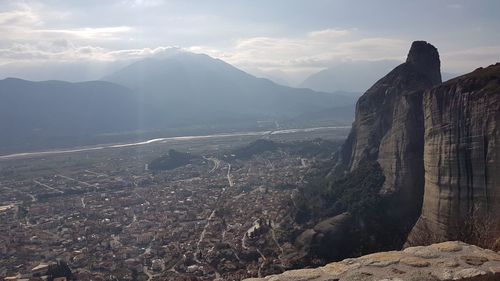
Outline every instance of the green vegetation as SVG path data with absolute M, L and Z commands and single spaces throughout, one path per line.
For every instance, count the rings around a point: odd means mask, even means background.
M 54 264 L 49 265 L 48 270 L 46 274 L 48 276 L 47 280 L 50 281 L 54 280 L 55 278 L 66 277 L 68 281 L 69 280 L 74 280 L 74 278 L 71 270 L 67 264 L 67 263 L 61 260 Z
M 278 144 L 272 141 L 263 139 L 259 139 L 253 142 L 252 142 L 246 146 L 241 147 L 236 149 L 232 151 L 232 153 L 236 159 L 248 159 L 255 155 L 257 155 L 263 153 L 267 151 L 276 151 L 278 148 Z
M 338 140 L 337 142 L 323 139 L 319 138 L 315 138 L 317 139 L 302 141 L 297 141 L 286 144 L 282 144 L 291 154 L 306 157 L 331 158 L 341 144 Z
M 333 178 L 318 176 L 311 178 L 309 184 L 300 189 L 296 201 L 298 211 L 296 217 L 299 222 L 304 222 L 313 218 L 322 218 L 334 216 L 347 211 L 354 215 L 366 213 L 377 207 L 382 199 L 378 193 L 385 179 L 377 162 L 367 162 L 355 170 L 341 177 Z
M 245 160 L 251 158 L 252 156 L 262 154 L 263 152 L 282 150 L 292 155 L 311 158 L 313 157 L 326 158 L 330 158 L 338 148 L 340 146 L 340 142 L 336 142 L 317 138 L 316 139 L 310 140 L 287 142 L 277 142 L 265 139 L 259 139 L 244 146 L 235 149 L 231 151 L 233 158 Z
M 170 149 L 166 155 L 162 156 L 151 161 L 149 168 L 154 171 L 165 170 L 170 170 L 189 164 L 193 157 L 191 154 L 182 152 L 172 149 Z
M 314 175 L 309 177 L 309 184 L 299 189 L 299 193 L 294 200 L 296 205 L 295 221 L 307 228 L 311 228 L 319 222 L 348 211 L 353 216 L 353 222 L 349 226 L 347 239 L 342 242 L 342 252 L 335 256 L 331 256 L 331 251 L 321 251 L 328 243 L 328 239 L 319 242 L 320 246 L 313 248 L 309 254 L 312 259 L 317 258 L 327 261 L 338 260 L 351 256 L 357 256 L 373 252 L 390 250 L 402 247 L 404 240 L 399 239 L 405 235 L 399 235 L 405 231 L 400 221 L 393 219 L 390 201 L 393 197 L 381 195 L 380 190 L 384 182 L 385 178 L 379 165 L 376 161 L 368 161 L 363 163 L 356 169 L 341 176 L 333 177 L 326 176 L 320 167 Z

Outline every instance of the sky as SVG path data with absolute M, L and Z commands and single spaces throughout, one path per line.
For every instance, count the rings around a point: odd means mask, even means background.
M 378 1 L 334 0 L 126 0 L 107 1 L 97 0 L 78 1 L 74 0 L 20 1 L 0 0 L 0 78 L 11 76 L 34 80 L 56 79 L 74 81 L 97 79 L 135 60 L 164 53 L 175 47 L 219 58 L 250 73 L 298 84 L 309 75 L 333 65 L 358 61 L 391 60 L 403 61 L 413 40 L 427 40 L 440 50 L 443 72 L 464 73 L 500 61 L 500 0 L 459 1 L 445 0 L 382 0 Z

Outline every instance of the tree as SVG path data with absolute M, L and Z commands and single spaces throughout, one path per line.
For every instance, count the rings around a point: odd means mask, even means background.
M 67 263 L 61 260 L 56 263 L 57 264 L 52 264 L 48 266 L 47 274 L 48 278 L 47 279 L 48 281 L 52 281 L 56 278 L 61 277 L 66 277 L 68 281 L 69 280 L 74 280 L 72 272 Z

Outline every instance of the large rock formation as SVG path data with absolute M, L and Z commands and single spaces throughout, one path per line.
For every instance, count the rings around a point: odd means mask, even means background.
M 413 43 L 406 62 L 396 68 L 380 80 L 359 99 L 352 131 L 339 153 L 337 163 L 329 175 L 341 179 L 326 188 L 338 190 L 340 184 L 381 171 L 384 178 L 374 186 L 381 200 L 370 202 L 368 212 L 353 212 L 352 216 L 344 214 L 324 220 L 298 237 L 297 244 L 305 252 L 310 245 L 335 253 L 334 257 L 323 256 L 332 260 L 354 254 L 352 243 L 361 248 L 368 245 L 362 253 L 398 248 L 399 238 L 407 239 L 409 245 L 418 245 L 453 239 L 460 240 L 500 250 L 500 106 L 500 63 L 454 79 L 442 84 L 439 69 L 440 64 L 437 50 L 431 45 L 422 41 Z M 381 280 L 459 280 L 500 280 L 500 256 L 493 252 L 457 242 L 449 242 L 426 247 L 407 248 L 402 252 L 379 253 L 328 265 L 320 268 L 285 272 L 262 280 Z M 368 174 L 358 173 L 368 164 L 381 169 L 372 169 Z M 370 242 L 381 244 L 377 249 Z M 369 194 L 358 194 L 361 199 Z M 367 235 L 355 236 L 361 232 Z M 369 216 L 374 212 L 379 216 Z M 389 236 L 388 240 L 380 239 Z
M 421 217 L 409 238 L 410 244 L 418 244 L 437 239 L 439 240 L 452 238 L 468 240 L 490 246 L 494 239 L 500 232 L 500 81 L 500 63 L 451 80 L 426 92 L 423 97 L 424 135 L 424 146 L 425 192 Z
M 401 64 L 372 86 L 359 100 L 356 107 L 356 115 L 352 130 L 346 142 L 339 153 L 339 161 L 331 173 L 338 174 L 352 171 L 367 161 L 377 161 L 381 168 L 385 177 L 385 181 L 380 192 L 390 198 L 390 203 L 394 211 L 392 215 L 394 220 L 402 220 L 404 232 L 409 231 L 419 216 L 423 193 L 423 139 L 422 96 L 424 91 L 441 82 L 439 53 L 435 47 L 425 41 L 415 41 L 412 45 L 405 63 Z
M 422 281 L 456 280 L 479 281 L 491 281 L 500 280 L 500 255 L 495 252 L 459 242 L 446 242 L 425 247 L 413 247 L 400 251 L 384 252 L 372 254 L 354 259 L 347 259 L 340 262 L 331 263 L 319 268 L 294 270 L 278 275 L 274 275 L 261 278 L 246 279 L 246 281 L 322 281 L 330 280 L 345 281 L 405 280 Z
M 355 122 L 348 138 L 337 155 L 336 163 L 330 173 L 331 180 L 323 190 L 329 199 L 323 203 L 330 213 L 324 212 L 328 218 L 300 235 L 295 244 L 303 252 L 309 252 L 327 260 L 336 260 L 350 256 L 402 247 L 405 241 L 410 245 L 420 245 L 447 240 L 460 240 L 486 247 L 500 249 L 500 127 L 500 63 L 451 80 L 441 84 L 439 55 L 435 47 L 425 42 L 418 41 L 413 43 L 406 62 L 397 67 L 371 87 L 357 102 Z M 351 186 L 360 179 L 370 178 L 374 184 L 365 189 L 359 189 L 360 194 L 355 196 L 348 192 L 359 185 Z M 339 212 L 350 211 L 349 219 L 345 220 Z M 363 210 L 348 209 L 353 204 Z M 327 231 L 317 225 L 329 226 Z M 374 175 L 384 175 L 376 181 Z
M 408 240 L 409 244 L 418 244 L 447 239 L 462 239 L 490 247 L 500 232 L 500 180 L 500 147 L 498 143 L 500 137 L 500 64 L 494 65 L 448 81 L 437 86 L 441 82 L 439 57 L 436 48 L 425 42 L 418 41 L 413 43 L 406 62 L 380 80 L 359 99 L 352 131 L 339 154 L 339 162 L 332 172 L 339 173 L 352 171 L 365 161 L 377 161 L 386 177 L 380 193 L 388 196 L 390 206 L 395 212 L 389 216 L 402 224 L 404 234 L 419 220 Z

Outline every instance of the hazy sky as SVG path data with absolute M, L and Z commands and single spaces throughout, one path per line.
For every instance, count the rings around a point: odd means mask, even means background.
M 328 0 L 204 0 L 130 0 L 112 1 L 94 0 L 78 1 L 58 0 L 36 1 L 16 1 L 0 0 L 0 78 L 7 76 L 23 76 L 30 79 L 62 79 L 75 80 L 99 77 L 114 67 L 122 65 L 133 59 L 160 53 L 170 47 L 177 47 L 214 56 L 253 73 L 265 73 L 298 81 L 308 74 L 337 63 L 356 60 L 404 59 L 412 40 L 427 40 L 436 46 L 441 54 L 443 71 L 457 73 L 467 72 L 477 67 L 500 61 L 500 0 L 457 1 L 435 0 L 404 1 L 400 0 L 374 1 Z

